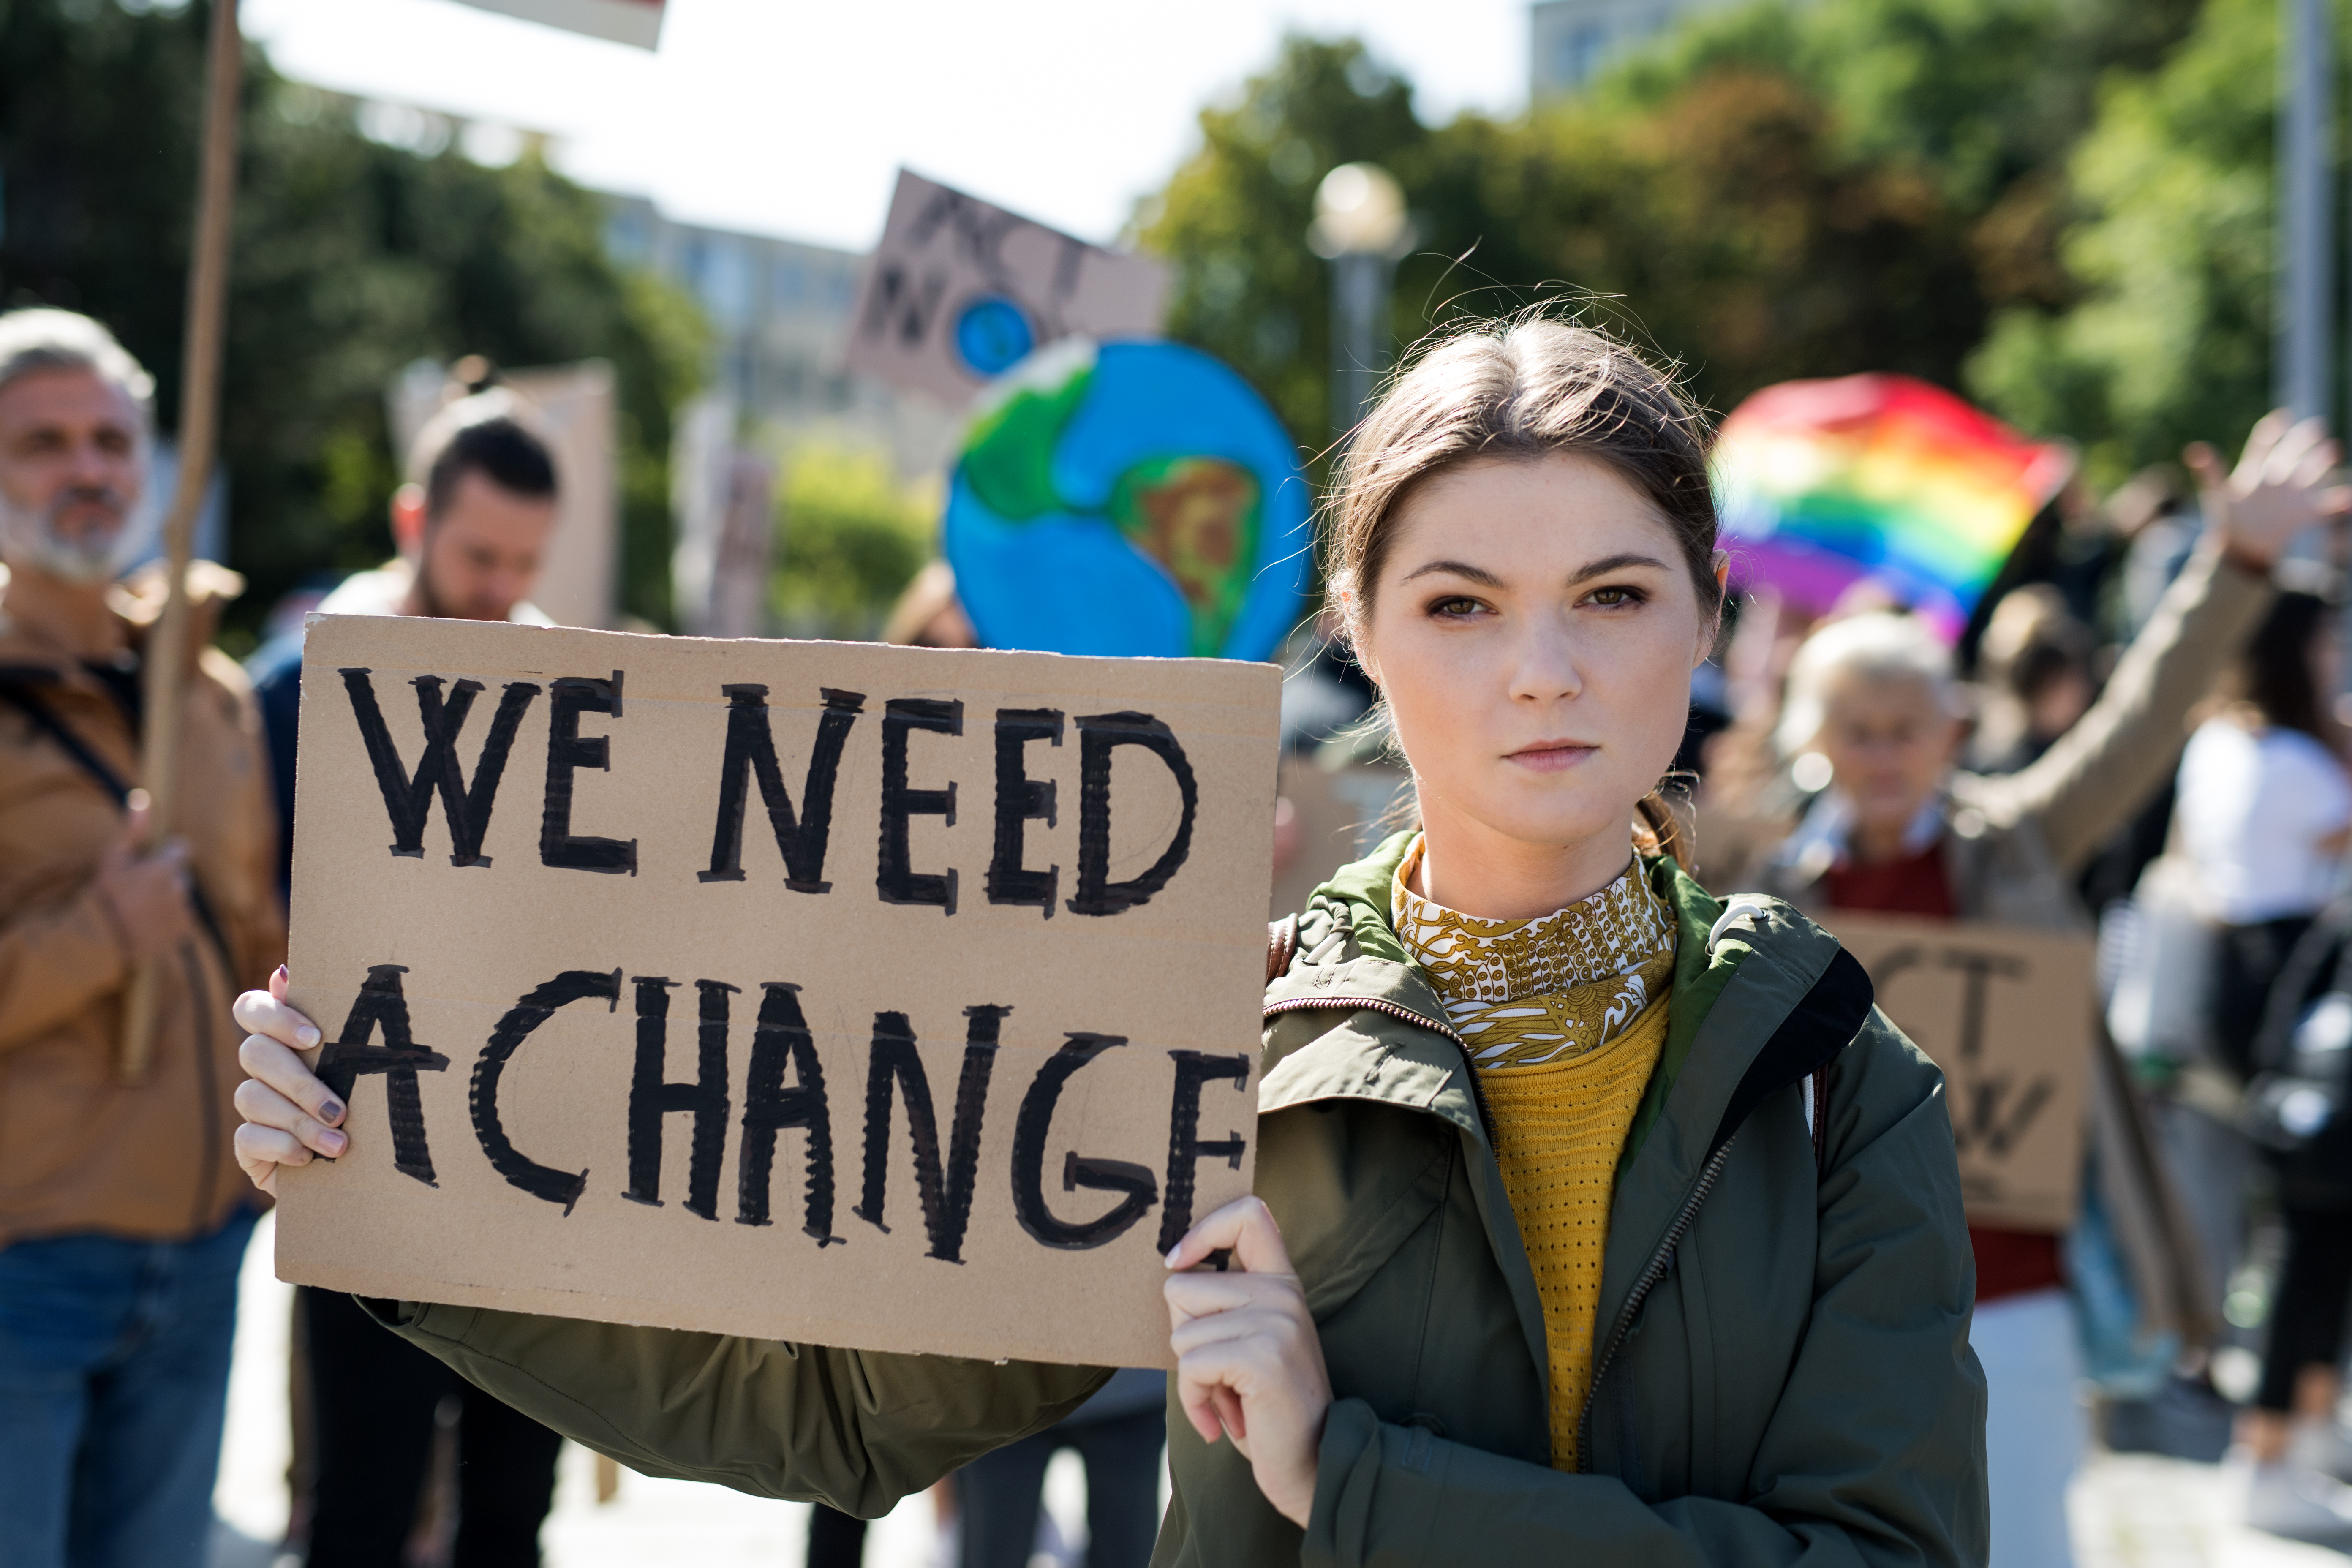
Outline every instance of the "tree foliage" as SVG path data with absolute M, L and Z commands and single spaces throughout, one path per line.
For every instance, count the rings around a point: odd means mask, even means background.
M 1254 379 L 1310 447 L 1328 431 L 1328 274 L 1303 246 L 1316 184 L 1332 165 L 1363 158 L 1398 176 L 1421 227 L 1420 252 L 1401 266 L 1391 326 L 1406 342 L 1455 317 L 1561 301 L 1610 322 L 1682 365 L 1700 398 L 1723 410 L 1760 385 L 1790 377 L 1894 369 L 1957 387 L 1996 320 L 2072 311 L 2092 285 L 2075 262 L 2074 150 L 2113 111 L 2118 83 L 2169 69 L 2205 8 L 2196 0 L 1812 0 L 1704 14 L 1572 99 L 1506 121 L 1471 113 L 1432 127 L 1414 116 L 1410 86 L 1352 42 L 1293 37 L 1234 101 L 1202 112 L 1201 147 L 1137 216 L 1137 238 L 1177 264 L 1172 331 L 1223 356 Z
M 530 156 L 502 170 L 478 167 L 449 150 L 430 158 L 366 140 L 337 100 L 279 79 L 248 45 L 224 389 L 222 453 L 229 479 L 232 559 L 254 582 L 240 615 L 248 625 L 284 590 L 314 571 L 373 563 L 390 551 L 383 508 L 397 476 L 384 426 L 387 377 L 407 362 L 476 353 L 517 367 L 603 356 L 614 363 L 619 385 L 624 608 L 656 620 L 667 618 L 669 416 L 701 371 L 702 329 L 690 303 L 652 279 L 618 270 L 604 251 L 599 202 Z M 103 319 L 157 376 L 162 427 L 175 425 L 206 5 L 171 13 L 85 0 L 0 0 L 0 304 L 60 304 Z
M 2062 258 L 2078 293 L 2059 310 L 2021 304 L 2002 313 L 1970 367 L 1974 388 L 2021 423 L 2082 439 L 2095 476 L 2113 480 L 2137 465 L 2171 457 L 2190 438 L 2232 441 L 2268 405 L 2271 390 L 2276 5 L 2268 0 L 2210 0 L 2193 34 L 2158 70 L 2109 80 L 2095 124 L 2069 161 L 2075 215 L 2063 237 Z
M 782 630 L 788 636 L 861 638 L 874 637 L 898 595 L 935 551 L 940 502 L 929 488 L 902 484 L 884 453 L 836 445 L 811 443 L 788 456 L 777 500 L 782 548 L 779 569 L 771 574 L 772 609 Z

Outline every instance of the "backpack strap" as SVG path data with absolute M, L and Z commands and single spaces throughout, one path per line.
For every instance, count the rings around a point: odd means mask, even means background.
M 0 699 L 25 715 L 30 722 L 54 742 L 121 807 L 127 806 L 131 786 L 47 704 L 23 685 L 13 681 L 0 681 Z M 192 910 L 232 974 L 236 967 L 232 951 L 192 866 L 187 868 L 187 889 Z
M 56 742 L 120 806 L 126 805 L 131 786 L 51 710 L 23 685 L 11 681 L 0 684 L 0 699 L 19 710 L 36 727 Z

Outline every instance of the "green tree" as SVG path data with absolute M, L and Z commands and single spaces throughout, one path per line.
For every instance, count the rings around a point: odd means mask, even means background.
M 930 487 L 900 482 L 887 456 L 878 451 L 814 443 L 797 449 L 786 458 L 777 509 L 782 550 L 771 579 L 771 607 L 786 636 L 867 638 L 874 637 L 896 598 L 936 550 L 940 500 Z
M 1415 116 L 1409 85 L 1372 58 L 1360 42 L 1291 37 L 1268 72 L 1249 79 L 1237 106 L 1204 109 L 1200 117 L 1202 145 L 1137 216 L 1139 242 L 1176 264 L 1176 283 L 1169 311 L 1170 334 L 1206 349 L 1234 365 L 1268 398 L 1295 436 L 1310 447 L 1320 447 L 1328 426 L 1328 367 L 1331 362 L 1328 267 L 1305 247 L 1317 184 L 1330 168 L 1354 161 L 1380 162 L 1402 176 L 1417 166 L 1430 133 Z M 1426 285 L 1433 269 L 1417 260 L 1404 268 L 1405 286 Z M 1399 310 L 1399 331 L 1412 331 L 1410 309 Z
M 1351 42 L 1290 37 L 1271 68 L 1246 82 L 1237 106 L 1203 111 L 1201 148 L 1138 214 L 1137 237 L 1178 267 L 1171 331 L 1229 359 L 1265 391 L 1303 441 L 1317 447 L 1328 427 L 1328 275 L 1302 244 L 1316 181 L 1335 163 L 1370 158 L 1396 174 L 1420 221 L 1422 253 L 1401 267 L 1391 324 L 1406 342 L 1461 311 L 1494 314 L 1538 300 L 1572 300 L 1685 365 L 1698 394 L 1718 409 L 1780 378 L 1891 368 L 1955 386 L 1998 311 L 2071 307 L 2081 287 L 2059 255 L 2070 215 L 2067 159 L 2099 111 L 2101 82 L 2158 67 L 2197 21 L 2200 0 L 1811 0 L 1706 14 L 1620 65 L 1581 95 L 1507 121 L 1470 113 L 1433 128 L 1413 117 L 1410 87 Z
M 704 335 L 693 307 L 661 283 L 617 269 L 604 253 L 598 200 L 529 157 L 506 169 L 479 168 L 450 151 L 427 158 L 366 140 L 336 100 L 277 79 L 258 49 L 248 46 L 225 377 L 222 450 L 231 493 L 231 558 L 254 582 L 237 617 L 247 628 L 278 595 L 310 572 L 373 563 L 390 550 L 383 509 L 397 477 L 385 434 L 384 387 L 392 371 L 419 357 L 478 353 L 514 366 L 603 356 L 615 363 L 619 385 L 624 608 L 659 622 L 667 616 L 669 417 L 700 373 Z M 104 319 L 158 377 L 160 424 L 174 426 L 205 21 L 204 0 L 173 13 L 89 1 L 0 0 L 0 303 L 66 305 Z
M 2069 163 L 2076 215 L 2063 235 L 2062 257 L 2080 297 L 2058 310 L 2021 304 L 2002 313 L 1969 368 L 1974 390 L 2031 429 L 2074 434 L 2084 442 L 2093 478 L 2112 482 L 2140 464 L 2172 458 L 2189 438 L 2231 443 L 2269 404 L 2273 241 L 2273 141 L 2277 6 L 2269 0 L 2210 0 L 2193 34 L 2157 71 L 2110 79 L 2095 123 Z

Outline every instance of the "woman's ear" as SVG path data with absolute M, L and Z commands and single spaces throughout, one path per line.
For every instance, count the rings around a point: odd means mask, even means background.
M 1334 591 L 1339 614 L 1338 640 L 1376 688 L 1383 685 L 1376 662 L 1371 656 L 1353 590 L 1341 586 Z

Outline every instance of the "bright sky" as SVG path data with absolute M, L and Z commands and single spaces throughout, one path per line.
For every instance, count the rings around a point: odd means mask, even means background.
M 1197 142 L 1196 111 L 1268 64 L 1285 31 L 1359 36 L 1415 83 L 1425 121 L 1470 106 L 1507 113 L 1525 103 L 1528 49 L 1527 0 L 1194 0 L 1146 5 L 1128 0 L 670 0 L 659 51 L 653 55 L 438 0 L 245 0 L 244 26 L 285 75 L 322 87 L 554 134 L 559 167 L 593 187 L 651 195 L 672 218 L 866 250 L 878 236 L 895 168 L 903 164 L 1091 239 L 1114 237 L 1138 196 L 1157 186 Z

